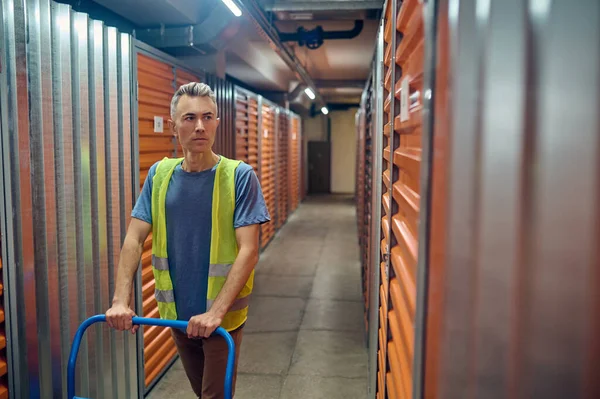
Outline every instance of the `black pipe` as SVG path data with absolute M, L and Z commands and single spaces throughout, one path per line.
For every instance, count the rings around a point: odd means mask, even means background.
M 307 30 L 303 27 L 299 27 L 296 33 L 279 33 L 279 37 L 280 41 L 285 42 L 292 41 L 297 42 L 301 46 L 305 45 L 312 50 L 318 48 L 323 44 L 324 40 L 352 39 L 358 36 L 362 31 L 364 24 L 364 20 L 354 20 L 355 25 L 353 29 L 345 31 L 324 31 L 321 25 L 311 30 Z

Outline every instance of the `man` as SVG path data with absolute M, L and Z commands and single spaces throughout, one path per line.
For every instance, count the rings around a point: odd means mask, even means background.
M 132 212 L 132 218 L 121 252 L 112 307 L 106 313 L 108 324 L 118 330 L 129 330 L 134 334 L 138 326 L 132 326 L 133 311 L 129 308 L 133 280 L 139 263 L 145 241 L 151 229 L 153 233 L 152 263 L 156 286 L 155 294 L 161 318 L 190 321 L 186 331 L 172 330 L 172 335 L 188 378 L 196 395 L 204 399 L 222 398 L 227 357 L 227 344 L 221 336 L 210 336 L 219 325 L 228 330 L 236 345 L 236 357 L 234 373 L 234 387 L 243 328 L 247 318 L 248 300 L 253 287 L 254 268 L 259 258 L 259 225 L 270 220 L 259 182 L 251 166 L 215 154 L 212 149 L 219 121 L 215 95 L 207 85 L 195 82 L 181 86 L 172 99 L 170 124 L 183 149 L 183 159 L 164 159 L 151 167 L 140 196 Z

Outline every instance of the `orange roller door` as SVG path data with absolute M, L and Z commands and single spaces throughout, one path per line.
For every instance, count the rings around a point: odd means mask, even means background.
M 275 115 L 274 108 L 266 104 L 262 105 L 261 148 L 261 172 L 260 180 L 268 210 L 270 214 L 272 221 L 261 226 L 261 248 L 265 247 L 273 237 L 275 232 L 276 209 L 275 186 L 275 135 Z
M 301 143 L 299 130 L 300 125 L 299 117 L 293 115 L 290 119 L 289 149 L 288 147 L 289 161 L 288 165 L 289 177 L 289 195 L 290 211 L 294 211 L 298 206 L 300 199 L 300 190 L 301 186 L 300 175 L 300 147 Z
M 247 163 L 258 173 L 258 101 L 255 96 L 243 90 L 236 88 L 236 159 L 241 160 Z
M 386 170 L 383 177 L 384 196 L 382 202 L 384 213 L 382 224 L 385 238 L 390 245 L 388 276 L 382 275 L 383 279 L 388 279 L 388 290 L 386 297 L 387 313 L 383 315 L 388 326 L 388 335 L 379 345 L 386 355 L 385 372 L 387 376 L 385 390 L 389 397 L 412 397 L 416 288 L 420 192 L 421 147 L 422 122 L 421 111 L 422 106 L 424 41 L 422 6 L 417 0 L 406 0 L 397 12 L 386 11 L 385 64 L 384 145 L 383 157 Z M 396 21 L 396 32 L 387 27 Z M 407 101 L 407 106 L 403 107 L 402 101 Z
M 388 244 L 393 244 L 390 231 L 391 227 L 390 218 L 393 210 L 390 198 L 392 187 L 393 172 L 392 167 L 392 144 L 393 135 L 385 134 L 386 130 L 384 126 L 384 134 L 382 142 L 382 183 L 381 188 L 382 192 L 381 205 L 381 235 L 380 252 L 382 260 L 380 264 L 380 282 L 379 291 L 380 305 L 379 310 L 378 365 L 377 395 L 383 398 L 397 397 L 404 398 L 404 393 L 400 388 L 400 381 L 393 382 L 398 372 L 392 372 L 390 368 L 395 364 L 396 356 L 391 363 L 388 352 L 391 348 L 395 352 L 395 346 L 388 347 L 389 331 L 389 309 L 391 305 L 389 299 L 388 263 L 387 258 L 389 251 Z M 392 74 L 393 17 L 395 13 L 391 6 L 396 2 L 389 1 L 385 10 L 384 41 L 384 91 L 383 95 L 384 103 L 383 111 L 384 117 L 383 125 L 390 125 L 394 117 L 392 106 Z
M 175 148 L 172 135 L 169 131 L 166 121 L 170 118 L 170 102 L 175 91 L 174 86 L 175 77 L 172 66 L 139 53 L 137 58 L 138 66 L 139 147 L 140 157 L 140 184 L 143 185 L 151 166 L 156 162 L 165 157 L 173 157 Z M 159 328 L 149 327 L 142 327 L 144 342 L 144 359 L 145 385 L 149 386 L 174 358 L 176 352 L 174 343 L 167 329 L 160 329 L 163 333 L 157 334 Z M 159 317 L 157 305 L 154 296 L 154 279 L 151 266 L 151 254 L 152 238 L 150 234 L 145 244 L 142 259 L 142 286 L 143 316 L 155 318 Z M 161 116 L 164 122 L 163 133 L 154 133 L 154 116 Z
M 288 170 L 288 164 L 289 160 L 288 151 L 289 129 L 289 123 L 288 116 L 285 111 L 282 110 L 279 114 L 279 118 L 277 144 L 277 160 L 276 164 L 277 178 L 277 210 L 278 208 L 277 229 L 278 229 L 286 222 L 288 215 L 288 183 L 289 179 Z

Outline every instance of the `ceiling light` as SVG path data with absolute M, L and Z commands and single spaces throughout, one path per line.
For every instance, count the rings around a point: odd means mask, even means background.
M 242 14 L 241 10 L 239 8 L 233 1 L 234 0 L 222 0 L 222 1 L 236 17 L 240 17 Z
M 309 12 L 303 13 L 299 12 L 301 13 L 290 13 L 289 15 L 289 19 L 294 20 L 311 20 L 314 18 L 313 14 Z
M 305 91 L 306 95 L 312 100 L 314 100 L 315 99 L 315 95 L 313 91 L 309 88 L 306 88 Z
M 321 108 L 321 112 L 326 115 L 330 112 L 328 111 L 327 106 L 326 108 L 325 106 Z

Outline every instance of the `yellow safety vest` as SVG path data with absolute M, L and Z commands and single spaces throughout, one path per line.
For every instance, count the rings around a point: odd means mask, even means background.
M 210 259 L 206 309 L 209 310 L 224 284 L 238 253 L 238 249 L 234 226 L 235 194 L 235 171 L 241 161 L 230 160 L 222 156 L 216 170 L 213 192 L 212 211 L 212 225 L 210 251 Z M 181 163 L 184 158 L 164 158 L 158 165 L 153 179 L 152 198 L 152 268 L 155 280 L 155 296 L 158 306 L 160 317 L 166 319 L 177 320 L 177 315 L 173 287 L 168 262 L 165 203 L 167 191 L 171 177 L 177 165 Z M 221 326 L 228 331 L 234 330 L 242 325 L 247 319 L 248 303 L 253 288 L 254 270 L 228 312 L 223 319 Z

